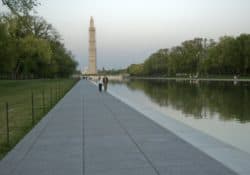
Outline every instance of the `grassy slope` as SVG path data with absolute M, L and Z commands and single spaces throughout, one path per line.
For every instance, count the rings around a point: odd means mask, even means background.
M 21 80 L 23 81 L 4 80 L 0 81 L 0 159 L 13 147 L 14 147 L 23 136 L 33 127 L 32 122 L 32 102 L 31 97 L 32 91 L 34 95 L 34 123 L 37 123 L 56 103 L 72 86 L 77 81 L 70 79 L 65 79 L 63 80 Z M 10 144 L 8 147 L 6 140 L 6 101 L 9 105 L 9 115 L 10 137 Z M 44 96 L 42 95 L 44 91 Z

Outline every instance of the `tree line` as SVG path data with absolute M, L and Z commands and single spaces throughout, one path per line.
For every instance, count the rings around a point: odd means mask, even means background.
M 217 43 L 211 39 L 209 40 L 205 38 L 196 38 L 192 40 L 184 41 L 181 45 L 174 47 L 170 49 L 161 49 L 154 53 L 141 64 L 136 64 L 130 65 L 127 69 L 128 73 L 133 76 L 188 76 L 193 75 L 197 76 L 200 75 L 204 76 L 213 75 L 250 75 L 250 34 L 242 34 L 236 37 L 228 36 L 221 37 Z
M 127 70 L 128 69 L 107 69 L 107 71 L 104 67 L 102 70 L 98 70 L 98 74 L 103 75 L 115 75 L 126 74 Z
M 71 52 L 66 49 L 59 34 L 52 25 L 47 22 L 44 18 L 35 15 L 34 8 L 40 3 L 36 0 L 2 0 L 3 5 L 9 8 L 10 13 L 0 13 L 0 73 L 11 73 L 16 78 L 26 75 L 41 78 L 64 77 L 68 77 L 76 70 L 77 64 Z

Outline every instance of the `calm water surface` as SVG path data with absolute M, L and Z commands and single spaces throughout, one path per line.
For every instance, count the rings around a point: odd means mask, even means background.
M 109 88 L 112 91 L 133 104 L 139 103 L 148 108 L 152 108 L 163 113 L 167 116 L 172 117 L 190 126 L 208 134 L 220 140 L 236 147 L 246 152 L 250 153 L 250 83 L 248 82 L 241 83 L 229 82 L 200 82 L 157 80 L 129 80 L 122 82 L 111 82 Z

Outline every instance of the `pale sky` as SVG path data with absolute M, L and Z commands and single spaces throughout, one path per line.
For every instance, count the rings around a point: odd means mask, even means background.
M 76 59 L 80 64 L 79 68 L 86 67 L 88 58 L 88 29 L 90 16 L 94 17 L 97 35 L 97 56 L 98 68 L 124 68 L 130 64 L 143 62 L 150 54 L 161 48 L 169 48 L 181 44 L 182 41 L 199 37 L 204 37 L 216 39 L 221 36 L 226 35 L 230 35 L 235 36 L 241 33 L 250 33 L 250 0 L 40 0 L 41 6 L 37 8 L 38 14 L 43 17 L 50 23 L 52 23 L 62 36 L 66 47 L 72 51 Z

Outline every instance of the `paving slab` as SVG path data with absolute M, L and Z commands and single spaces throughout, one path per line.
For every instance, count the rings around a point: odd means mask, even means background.
M 134 109 L 108 93 L 103 92 L 99 93 L 96 86 L 86 80 L 82 80 L 75 86 L 68 93 L 43 119 L 0 163 L 0 175 L 62 175 L 66 174 L 83 175 L 185 175 L 235 175 L 235 172 L 174 134 L 169 130 L 162 127 Z
M 176 120 L 174 116 L 168 116 L 168 114 L 159 111 L 153 108 L 150 108 L 146 105 L 142 103 L 137 103 L 131 100 L 122 94 L 120 94 L 117 92 L 110 90 L 109 93 L 121 101 L 121 102 L 126 104 L 131 107 L 131 109 L 142 114 L 147 118 L 170 131 L 175 134 L 179 138 L 184 140 L 196 148 L 205 153 L 214 159 L 233 170 L 240 175 L 250 175 L 250 154 L 235 147 L 231 145 L 225 143 L 217 139 L 216 138 L 189 126 L 180 121 Z M 121 116 L 124 110 L 120 109 L 119 112 L 119 116 Z

